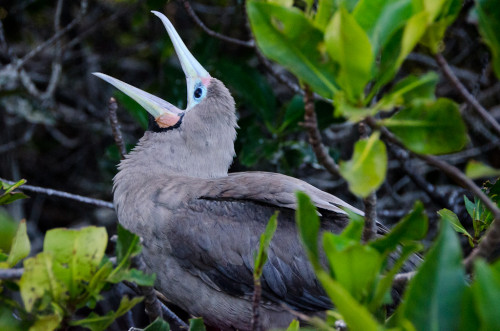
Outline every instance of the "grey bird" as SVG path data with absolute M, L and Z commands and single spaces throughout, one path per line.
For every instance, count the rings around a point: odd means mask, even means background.
M 251 326 L 253 283 L 253 254 L 258 249 L 259 239 L 270 217 L 279 209 L 278 227 L 269 249 L 269 259 L 263 270 L 262 284 L 261 321 L 263 328 L 286 327 L 294 317 L 285 306 L 306 314 L 314 314 L 331 308 L 331 303 L 315 277 L 299 239 L 294 220 L 296 205 L 295 192 L 301 190 L 309 195 L 321 214 L 322 230 L 338 233 L 348 224 L 348 218 L 341 208 L 347 208 L 359 214 L 363 213 L 336 197 L 295 178 L 275 173 L 257 172 L 227 173 L 235 154 L 234 146 L 237 124 L 234 100 L 224 84 L 209 74 L 190 53 L 169 20 L 160 12 L 152 12 L 161 19 L 172 41 L 186 76 L 188 97 L 186 110 L 181 110 L 166 101 L 109 76 L 99 73 L 95 74 L 133 98 L 155 118 L 137 145 L 119 165 L 119 171 L 114 180 L 114 203 L 119 221 L 125 227 L 143 238 L 143 254 L 148 268 L 157 275 L 156 288 L 172 302 L 194 316 L 202 316 L 206 324 L 225 330 L 230 329 L 248 330 Z

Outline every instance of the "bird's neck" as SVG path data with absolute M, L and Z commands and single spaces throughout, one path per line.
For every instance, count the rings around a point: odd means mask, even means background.
M 198 178 L 213 178 L 226 176 L 235 154 L 234 147 L 234 140 L 236 135 L 235 124 L 218 127 L 213 125 L 208 127 L 202 123 L 195 123 L 191 121 L 188 126 L 183 124 L 177 129 L 165 132 L 155 132 L 147 131 L 132 152 L 119 165 L 119 172 L 115 179 L 115 183 L 121 180 L 128 180 L 138 176 L 186 176 Z M 189 121 L 188 113 L 184 121 Z

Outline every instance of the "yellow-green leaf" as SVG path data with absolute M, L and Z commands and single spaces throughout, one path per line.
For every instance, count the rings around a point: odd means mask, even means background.
M 387 157 L 385 144 L 379 138 L 380 134 L 378 131 L 373 133 L 369 139 L 361 139 L 355 144 L 353 156 L 350 161 L 340 163 L 340 172 L 349 184 L 349 189 L 358 196 L 365 197 L 380 186 L 384 181 L 387 169 Z
M 11 267 L 15 266 L 18 262 L 28 256 L 31 248 L 29 239 L 27 234 L 26 221 L 24 219 L 19 222 L 19 225 L 12 243 L 9 255 L 6 263 L 1 263 L 0 264 L 0 268 L 5 264 L 6 267 Z
M 478 161 L 474 160 L 470 160 L 467 164 L 465 170 L 465 175 L 472 179 L 477 179 L 481 178 L 490 177 L 500 176 L 500 169 L 497 169 Z

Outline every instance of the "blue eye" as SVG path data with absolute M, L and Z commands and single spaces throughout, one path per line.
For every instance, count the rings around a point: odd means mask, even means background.
M 195 101 L 198 103 L 205 97 L 206 93 L 206 87 L 200 84 L 196 86 L 194 91 L 193 94 L 194 101 Z

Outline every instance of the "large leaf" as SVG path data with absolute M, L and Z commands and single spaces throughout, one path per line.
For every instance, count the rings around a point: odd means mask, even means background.
M 500 315 L 498 312 L 498 307 L 500 307 L 500 263 L 498 262 L 492 266 L 488 266 L 484 261 L 480 260 L 475 263 L 475 270 L 476 280 L 472 287 L 476 306 L 480 321 L 480 330 L 500 330 Z M 474 307 L 470 307 L 472 310 Z
M 355 100 L 360 100 L 365 86 L 372 77 L 372 68 L 374 64 L 374 58 L 370 41 L 367 35 L 351 14 L 342 6 L 335 14 L 326 29 L 325 38 L 326 48 L 330 56 L 340 67 L 337 78 L 338 83 L 347 94 L 350 99 Z
M 326 255 L 328 259 L 330 267 L 333 272 L 334 277 L 355 299 L 359 301 L 370 292 L 374 281 L 380 270 L 383 260 L 383 256 L 375 249 L 367 245 L 363 245 L 358 242 L 342 249 L 338 249 L 338 241 L 344 241 L 340 236 L 330 233 L 325 233 L 323 237 L 323 243 Z
M 338 89 L 334 77 L 334 67 L 320 50 L 323 42 L 323 33 L 297 8 L 280 7 L 279 5 L 252 0 L 247 2 L 247 11 L 252 29 L 258 46 L 266 56 L 282 65 L 313 88 L 313 90 L 324 97 L 331 98 Z
M 47 252 L 43 252 L 34 257 L 24 260 L 24 271 L 19 283 L 21 296 L 25 307 L 28 312 L 31 312 L 36 304 L 39 309 L 43 310 L 48 303 L 47 300 L 41 300 L 46 297 L 47 297 L 57 302 L 62 300 L 66 295 L 65 293 L 68 289 L 65 284 L 60 281 L 53 269 L 54 259 L 51 253 Z
M 89 281 L 97 269 L 104 255 L 107 244 L 107 233 L 105 228 L 90 226 L 78 230 L 66 229 L 54 229 L 47 232 L 44 242 L 44 252 L 52 253 L 54 260 L 54 270 L 62 281 L 63 279 L 69 289 L 70 298 L 76 298 L 83 289 L 84 285 L 83 281 Z
M 500 7 L 497 0 L 476 0 L 476 9 L 479 19 L 479 29 L 484 41 L 489 47 L 492 53 L 492 62 L 494 71 L 497 77 L 500 78 Z
M 320 226 L 320 221 L 315 207 L 306 193 L 298 191 L 300 192 L 296 192 L 297 202 L 296 220 L 300 236 L 308 254 L 308 256 L 313 266 L 319 266 L 318 238 Z
M 353 12 L 354 17 L 361 27 L 365 30 L 369 37 L 373 48 L 373 54 L 377 55 L 398 29 L 402 27 L 412 14 L 412 0 L 388 0 L 384 1 L 360 0 Z
M 448 222 L 444 221 L 441 226 L 440 234 L 414 277 L 411 281 L 405 294 L 403 302 L 399 309 L 398 317 L 407 319 L 412 322 L 416 329 L 433 331 L 444 330 L 457 330 L 460 319 L 460 304 L 466 287 L 465 278 L 465 273 L 462 261 L 461 247 L 456 234 Z
M 8 258 L 6 262 L 0 262 L 0 268 L 7 268 L 15 266 L 18 262 L 26 257 L 30 252 L 31 247 L 29 239 L 27 233 L 26 220 L 22 219 L 19 223 L 19 226 L 13 239 Z
M 459 111 L 458 105 L 454 102 L 448 99 L 441 98 L 436 101 L 422 101 L 416 102 L 411 106 L 401 110 L 391 118 L 381 121 L 383 125 L 387 126 L 403 143 L 408 148 L 416 153 L 429 154 L 441 154 L 455 152 L 461 150 L 465 145 L 467 141 L 466 128 Z
M 388 234 L 370 243 L 370 245 L 382 253 L 383 252 L 391 252 L 401 243 L 407 243 L 409 242 L 423 239 L 427 233 L 428 227 L 428 219 L 423 205 L 420 201 L 416 201 L 411 212 L 404 217 Z
M 352 159 L 349 161 L 340 163 L 340 171 L 342 175 L 347 181 L 349 185 L 349 189 L 355 194 L 360 196 L 365 197 L 380 186 L 383 182 L 385 178 L 387 167 L 387 157 L 385 144 L 379 138 L 380 132 L 374 132 L 369 139 L 362 139 L 356 142 Z

